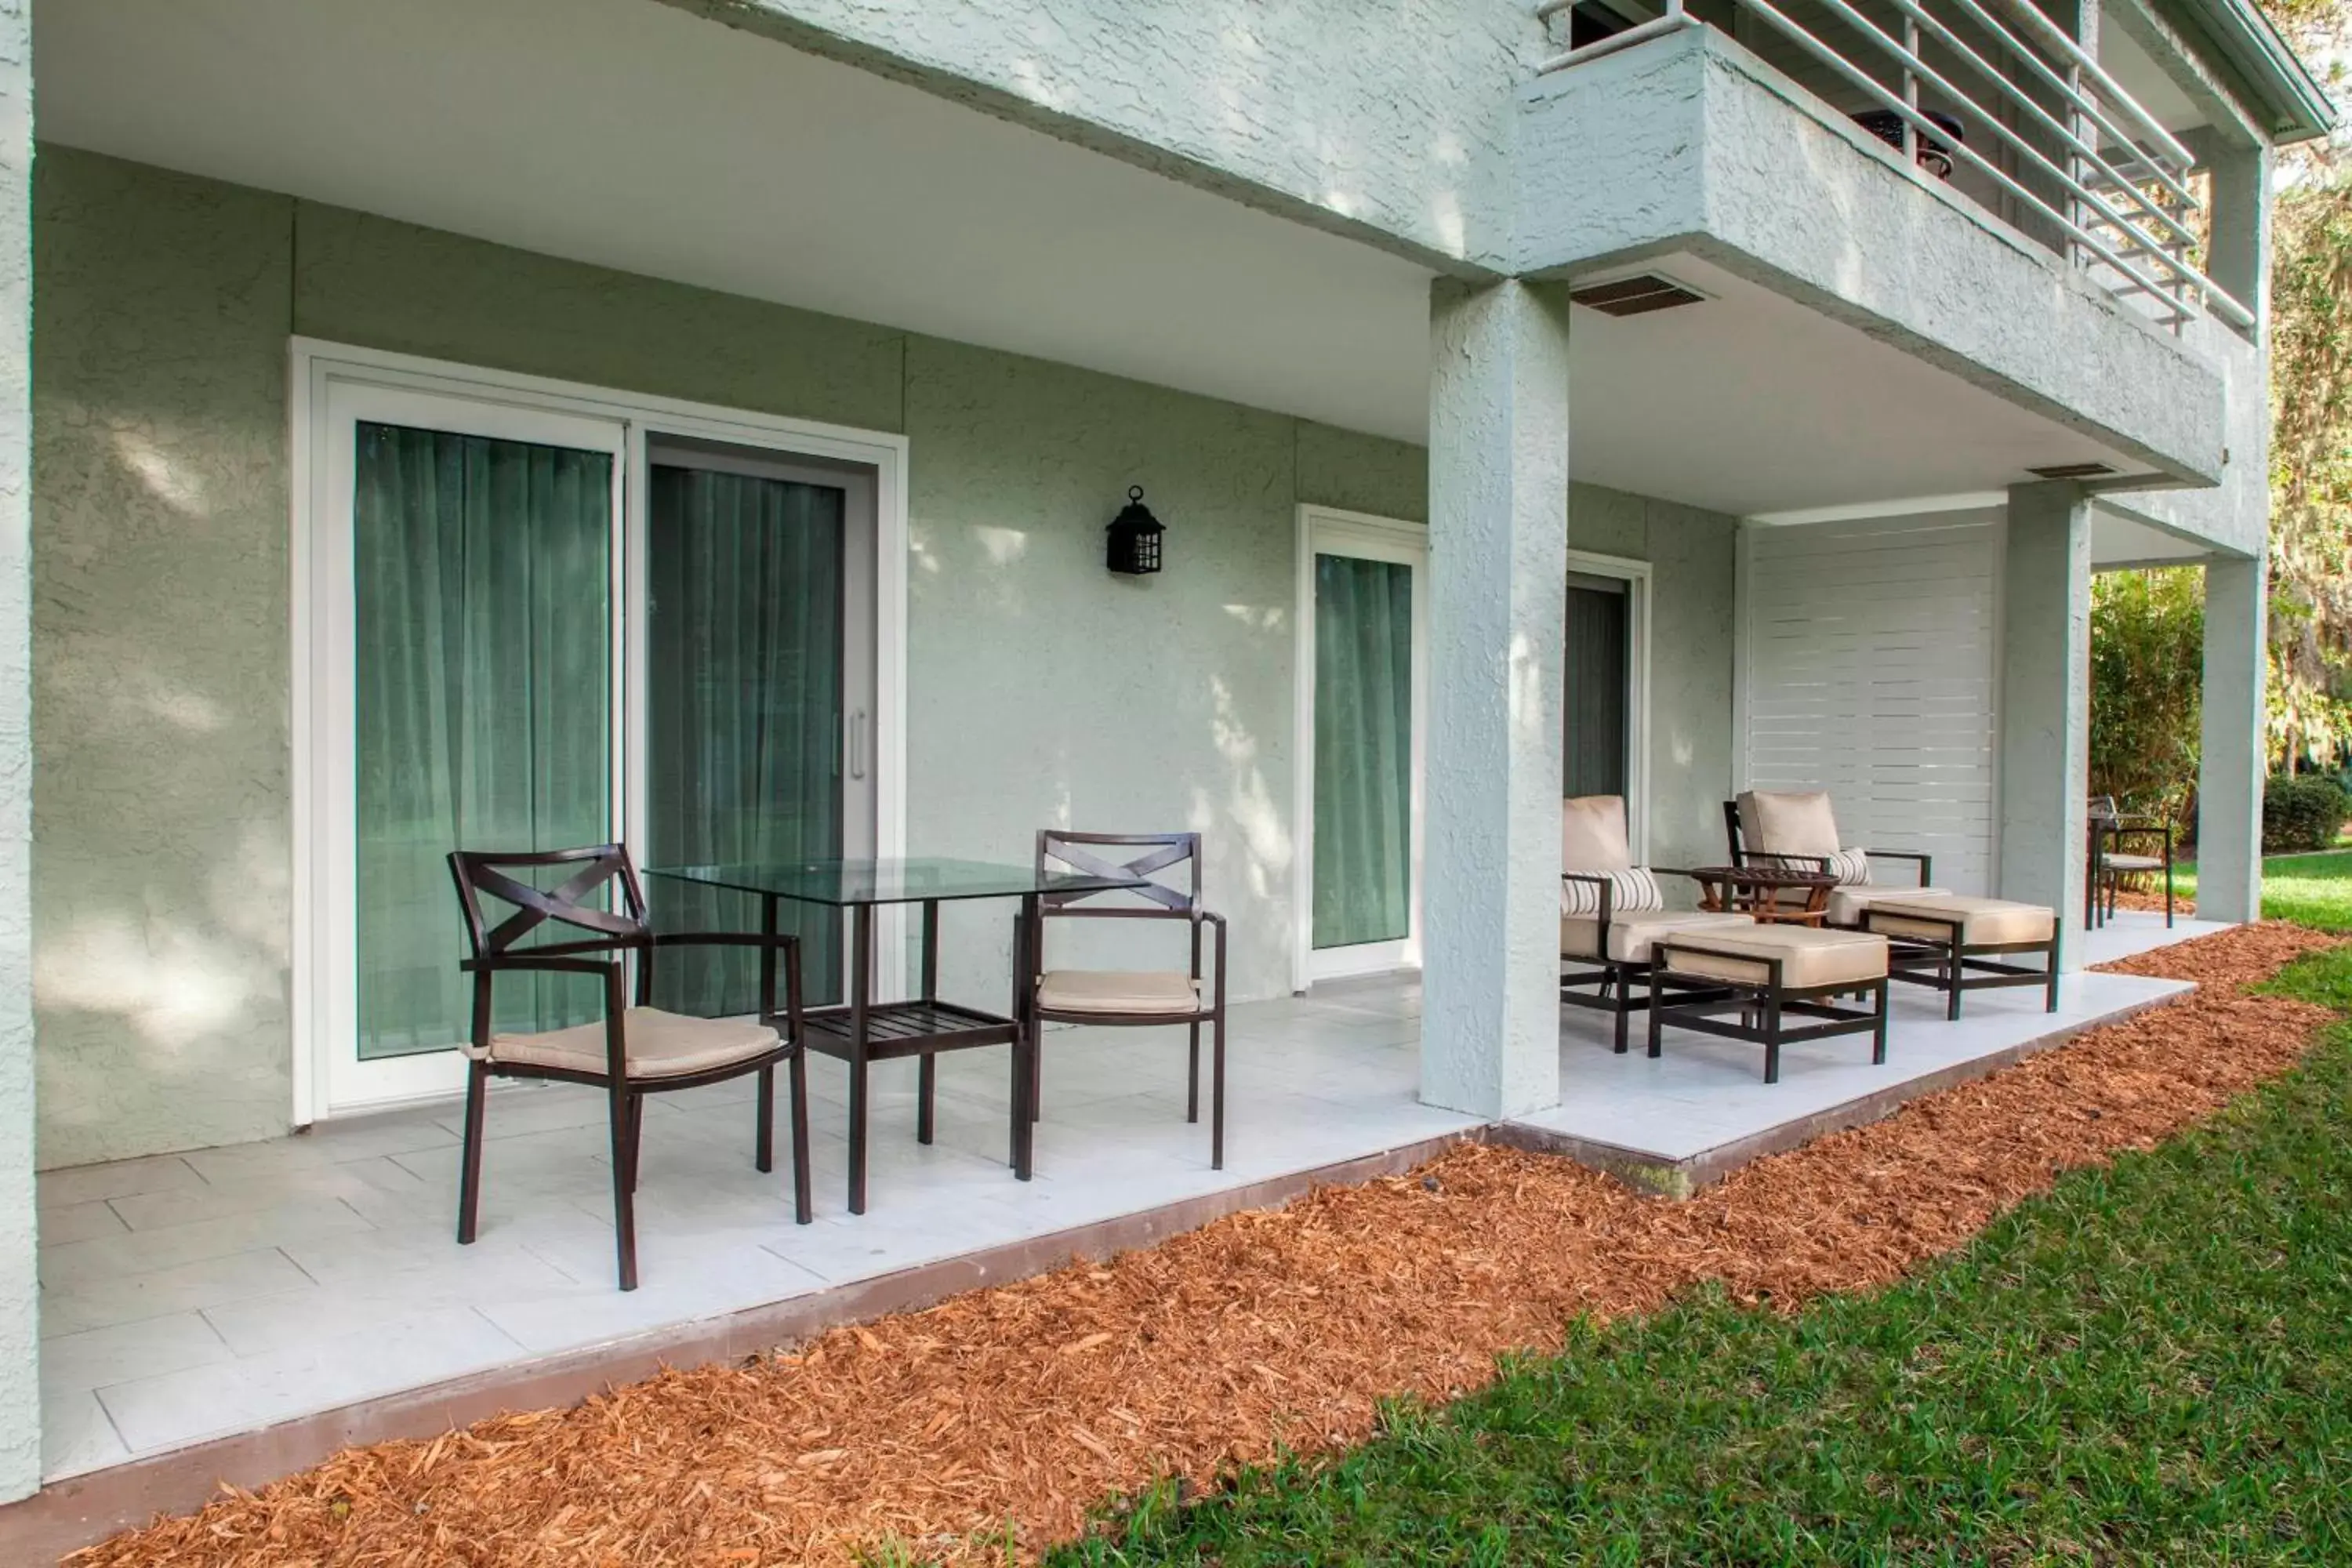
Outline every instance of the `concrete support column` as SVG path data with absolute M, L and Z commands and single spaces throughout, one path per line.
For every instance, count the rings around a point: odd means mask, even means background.
M 2087 496 L 2072 482 L 2016 485 L 2010 489 L 2003 588 L 2003 663 L 2000 697 L 1999 773 L 2000 826 L 1998 893 L 2000 897 L 2052 906 L 2063 921 L 2064 967 L 2081 968 L 2086 876 L 2090 664 L 2091 509 Z
M 2200 918 L 2233 921 L 2255 920 L 2260 911 L 2262 789 L 2266 760 L 2266 564 L 2260 559 L 2213 557 L 2205 565 L 2204 655 L 2198 819 L 2198 902 Z
M 31 45 L 28 0 L 0 0 L 0 1502 L 31 1494 L 39 1485 L 41 1451 L 35 1237 L 33 1028 L 30 1002 L 29 889 L 30 808 L 29 528 L 30 185 L 33 156 Z
M 1493 1120 L 1555 1105 L 1559 1097 L 1559 880 L 1568 471 L 1568 304 L 1563 291 L 1511 280 L 1477 289 L 1444 279 L 1433 285 L 1430 455 L 1430 729 L 1426 745 L 1423 1100 Z
M 2210 171 L 2208 275 L 2255 314 L 2258 323 L 2267 324 L 2271 213 L 2272 154 L 2264 145 L 2227 143 L 2209 130 L 2188 142 Z

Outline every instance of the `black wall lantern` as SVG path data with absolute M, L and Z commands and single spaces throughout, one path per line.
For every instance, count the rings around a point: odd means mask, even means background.
M 1164 527 L 1142 503 L 1143 489 L 1139 486 L 1129 488 L 1128 503 L 1108 528 L 1107 565 L 1111 572 L 1128 574 L 1152 574 L 1161 570 L 1161 547 Z

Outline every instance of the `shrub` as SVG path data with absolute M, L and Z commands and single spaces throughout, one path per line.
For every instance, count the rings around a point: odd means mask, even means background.
M 2154 815 L 2186 827 L 2193 824 L 2200 748 L 2203 620 L 2202 572 L 2194 567 L 2105 573 L 2094 578 L 2091 647 L 2093 679 L 2089 764 L 2092 794 L 2115 795 L 2128 813 Z
M 2267 854 L 2331 848 L 2347 816 L 2352 816 L 2352 799 L 2334 777 L 2323 774 L 2277 775 L 2266 780 L 2263 816 L 2263 848 Z

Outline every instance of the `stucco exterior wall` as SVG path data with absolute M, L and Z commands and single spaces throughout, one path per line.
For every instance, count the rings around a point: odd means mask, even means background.
M 1364 239 L 1446 270 L 1476 273 L 1499 266 L 1508 245 L 1512 92 L 1553 47 L 1530 0 L 1081 0 L 1043 7 L 1023 0 L 978 0 L 948 7 L 922 0 L 667 0 L 671 4 L 900 80 L 1297 220 Z
M 29 433 L 30 189 L 33 160 L 29 15 L 26 0 L 0 0 L 0 320 L 7 323 L 0 338 L 0 1503 L 30 1494 L 39 1485 L 40 1452 L 33 1130 L 35 1112 L 34 1034 L 29 996 L 30 678 L 28 511 L 30 467 Z
M 1968 201 L 1906 176 L 1878 143 L 1719 31 L 1696 27 L 1541 79 L 1524 89 L 1514 272 L 1565 273 L 1675 248 L 1688 249 L 2190 483 L 2214 484 L 2224 472 L 2225 397 L 2221 368 L 2075 274 L 2060 258 L 2005 229 Z
M 1651 677 L 1648 754 L 1649 853 L 1653 864 L 1685 867 L 1721 863 L 1726 852 L 1721 808 L 1734 779 L 1733 665 L 1735 655 L 1737 521 L 1728 516 L 1630 493 L 1572 483 L 1570 500 L 1569 549 L 1651 563 Z
M 1234 920 L 1235 994 L 1271 994 L 1290 983 L 1293 528 L 1302 500 L 1416 520 L 1426 511 L 1426 456 L 1419 447 L 1049 363 L 603 270 L 65 149 L 45 149 L 37 188 L 40 367 L 35 388 L 37 748 L 34 763 L 40 1163 L 50 1166 L 275 1135 L 289 1121 L 289 518 L 285 342 L 289 332 L 908 434 L 911 456 L 909 842 L 920 850 L 1020 857 L 1045 823 L 1199 826 L 1212 837 L 1211 895 Z M 1659 574 L 1654 782 L 1700 776 L 1685 822 L 1727 777 L 1729 521 L 1616 497 Z M 1117 582 L 1099 567 L 1100 530 L 1133 482 L 1169 525 L 1169 569 L 1153 582 Z M 948 926 L 946 979 L 986 1001 L 1003 985 L 1010 911 L 960 911 Z
M 2268 360 L 2265 349 L 2215 321 L 2189 323 L 2187 338 L 2217 366 L 2222 375 L 2226 407 L 2224 461 L 2220 484 L 2213 487 L 2105 492 L 2099 504 L 2241 558 L 2260 558 L 2267 549 L 2271 502 L 2268 451 L 2271 422 Z
M 1047 824 L 1110 831 L 1202 830 L 1211 903 L 1233 921 L 1230 985 L 1237 996 L 1276 995 L 1290 986 L 1293 527 L 1294 420 L 959 344 L 917 338 L 908 344 L 907 429 L 910 444 L 909 845 L 925 852 L 1025 860 L 1035 831 Z M 993 1002 L 1005 987 L 1012 909 L 1002 905 L 955 910 L 944 931 L 944 977 Z M 1104 571 L 1101 530 L 1133 484 L 1168 529 L 1162 574 L 1122 580 Z M 1055 927 L 1051 957 L 1161 950 L 1159 968 L 1184 955 L 1174 927 Z
M 44 146 L 35 184 L 37 357 L 34 383 L 35 683 L 34 892 L 41 1157 L 45 1165 L 245 1139 L 284 1130 L 289 1106 L 288 468 L 285 348 L 290 205 L 282 199 Z

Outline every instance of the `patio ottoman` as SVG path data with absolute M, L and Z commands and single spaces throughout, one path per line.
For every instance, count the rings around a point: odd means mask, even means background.
M 1560 994 L 1561 1002 L 1613 1013 L 1612 1051 L 1623 1055 L 1628 1049 L 1628 1015 L 1647 1001 L 1636 1000 L 1635 983 L 1647 979 L 1656 941 L 1662 936 L 1683 934 L 1703 930 L 1753 930 L 1755 922 L 1747 913 L 1647 910 L 1601 921 L 1592 917 L 1563 916 L 1560 921 L 1561 962 Z M 1585 996 L 1574 988 L 1597 983 L 1601 989 L 1598 996 Z
M 1882 902 L 1905 902 L 1949 897 L 1946 889 L 1927 887 L 1915 888 L 1867 883 L 1842 884 L 1829 891 L 1824 921 L 1828 926 L 1853 931 L 1864 930 L 1864 911 Z
M 1886 938 L 1893 943 L 1892 977 L 1946 991 L 1948 1020 L 1958 1020 L 1966 990 L 2038 984 L 2045 989 L 2045 1012 L 2057 1010 L 2061 931 L 2054 911 L 2048 907 L 2001 900 L 1948 894 L 1935 899 L 1877 900 L 1863 911 L 1864 929 Z M 2042 963 L 2031 966 L 2007 961 L 2011 955 L 2040 953 Z
M 1748 930 L 1662 933 L 1654 942 L 1647 1054 L 1660 1057 L 1663 1024 L 1764 1046 L 1766 1083 L 1778 1082 L 1780 1046 L 1845 1034 L 1870 1033 L 1874 1039 L 1873 1064 L 1885 1062 L 1890 946 L 1885 937 L 1866 932 L 1768 924 Z M 1867 1006 L 1846 1005 L 1849 996 L 1864 999 Z

